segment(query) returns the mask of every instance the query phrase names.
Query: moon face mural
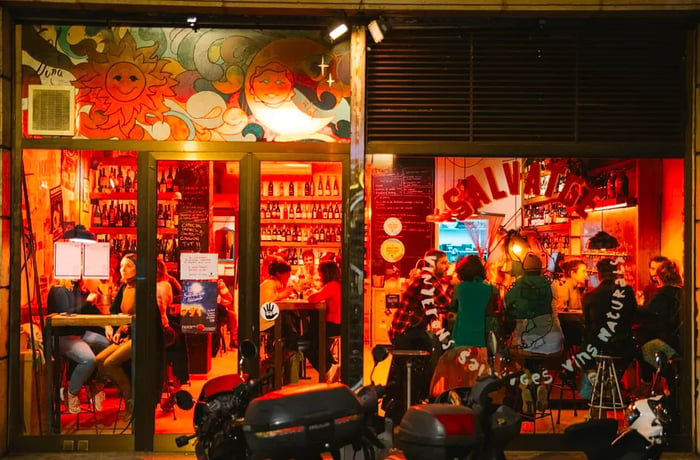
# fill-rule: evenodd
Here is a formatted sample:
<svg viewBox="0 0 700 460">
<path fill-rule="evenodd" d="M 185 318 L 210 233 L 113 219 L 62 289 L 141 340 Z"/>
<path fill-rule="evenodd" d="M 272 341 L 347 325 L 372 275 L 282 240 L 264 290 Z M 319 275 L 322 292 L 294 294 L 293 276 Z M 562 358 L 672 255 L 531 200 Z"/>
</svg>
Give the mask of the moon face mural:
<svg viewBox="0 0 700 460">
<path fill-rule="evenodd" d="M 335 118 L 346 85 L 337 74 L 337 61 L 324 46 L 309 39 L 292 38 L 277 40 L 262 48 L 252 60 L 245 81 L 245 95 L 250 111 L 261 124 L 274 132 L 275 140 L 295 140 L 308 138 L 323 139 L 328 136 L 319 132 Z"/>
</svg>

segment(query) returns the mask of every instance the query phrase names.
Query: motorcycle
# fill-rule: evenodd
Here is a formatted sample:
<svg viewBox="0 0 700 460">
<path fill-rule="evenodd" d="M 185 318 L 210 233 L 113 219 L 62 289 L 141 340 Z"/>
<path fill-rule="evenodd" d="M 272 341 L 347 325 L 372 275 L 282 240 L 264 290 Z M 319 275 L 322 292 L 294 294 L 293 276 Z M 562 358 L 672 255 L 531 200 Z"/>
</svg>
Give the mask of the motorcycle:
<svg viewBox="0 0 700 460">
<path fill-rule="evenodd" d="M 618 435 L 618 421 L 614 419 L 593 419 L 567 427 L 565 431 L 566 444 L 572 449 L 583 451 L 589 460 L 656 460 L 660 458 L 667 443 L 669 429 L 673 420 L 675 394 L 667 394 L 655 395 L 635 401 L 628 406 L 625 419 L 626 429 Z M 663 353 L 656 353 L 656 380 L 660 374 L 673 369 L 669 361 Z M 672 380 L 678 378 L 674 371 L 665 375 Z M 675 381 L 668 386 L 675 388 Z"/>
<path fill-rule="evenodd" d="M 271 378 L 270 372 L 257 380 L 247 380 L 247 376 L 242 372 L 244 361 L 253 359 L 257 354 L 257 347 L 249 340 L 244 340 L 239 347 L 239 374 L 228 374 L 213 378 L 205 383 L 195 404 L 191 394 L 185 390 L 178 391 L 175 395 L 175 402 L 180 408 L 188 410 L 195 406 L 193 421 L 195 432 L 190 435 L 181 436 L 175 439 L 177 447 L 183 447 L 195 438 L 195 453 L 198 460 L 241 459 L 249 458 L 252 453 L 247 445 L 243 429 L 243 418 L 248 405 L 260 392 L 261 384 Z"/>
<path fill-rule="evenodd" d="M 490 394 L 504 386 L 518 374 L 502 376 L 497 375 L 494 369 L 494 359 L 497 348 L 497 340 L 494 334 L 490 333 L 487 343 L 488 357 L 491 370 L 489 375 L 479 377 L 473 387 L 450 390 L 437 397 L 435 403 L 411 406 L 402 418 L 397 435 L 397 445 L 403 452 L 407 460 L 419 460 L 441 458 L 447 459 L 490 460 L 505 460 L 504 449 L 508 443 L 519 435 L 521 426 L 521 416 L 509 406 L 493 403 Z"/>
<path fill-rule="evenodd" d="M 383 396 L 383 386 L 372 383 L 355 392 L 341 383 L 329 384 L 324 383 L 283 389 L 261 395 L 261 382 L 273 377 L 269 373 L 259 379 L 249 380 L 242 374 L 217 377 L 206 382 L 196 403 L 193 420 L 196 433 L 176 438 L 176 444 L 181 448 L 195 438 L 195 452 L 199 460 L 264 458 L 279 459 L 320 459 L 325 452 L 330 452 L 335 460 L 340 458 L 340 449 L 351 445 L 355 451 L 362 450 L 366 459 L 375 459 L 374 448 L 382 449 L 384 445 L 377 436 L 380 432 L 375 427 L 378 400 Z M 239 348 L 241 363 L 256 356 L 257 348 L 251 341 L 244 341 Z M 175 395 L 176 404 L 186 410 L 195 405 L 192 396 L 184 390 Z M 379 349 L 373 352 L 375 366 L 388 355 Z"/>
</svg>

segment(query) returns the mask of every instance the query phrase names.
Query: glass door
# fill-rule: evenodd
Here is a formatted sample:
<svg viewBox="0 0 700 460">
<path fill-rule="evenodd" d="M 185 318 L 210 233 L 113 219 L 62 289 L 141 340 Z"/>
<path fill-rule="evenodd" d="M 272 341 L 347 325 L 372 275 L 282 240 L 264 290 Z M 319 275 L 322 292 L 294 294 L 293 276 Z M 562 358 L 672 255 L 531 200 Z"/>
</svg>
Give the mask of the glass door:
<svg viewBox="0 0 700 460">
<path fill-rule="evenodd" d="M 155 194 L 155 235 L 155 287 L 158 329 L 162 331 L 162 348 L 157 361 L 162 364 L 153 377 L 160 385 L 154 413 L 155 450 L 170 450 L 175 448 L 174 436 L 192 433 L 193 409 L 185 410 L 175 405 L 175 393 L 182 390 L 189 392 L 196 401 L 208 379 L 237 372 L 238 354 L 238 270 L 240 219 L 239 193 L 240 177 L 240 161 L 200 159 L 194 160 L 159 159 L 156 163 Z"/>
<path fill-rule="evenodd" d="M 335 379 L 339 376 L 339 353 L 341 313 L 341 269 L 343 222 L 343 164 L 339 161 L 261 161 L 260 166 L 260 328 L 261 360 L 274 368 L 274 388 Z"/>
</svg>

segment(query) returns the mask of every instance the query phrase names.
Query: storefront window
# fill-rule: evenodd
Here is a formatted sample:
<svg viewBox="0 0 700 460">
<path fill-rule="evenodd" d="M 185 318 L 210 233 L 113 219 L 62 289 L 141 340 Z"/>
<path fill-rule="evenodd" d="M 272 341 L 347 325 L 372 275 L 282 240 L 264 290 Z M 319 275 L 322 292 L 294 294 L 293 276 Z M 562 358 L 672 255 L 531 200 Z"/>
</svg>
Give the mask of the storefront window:
<svg viewBox="0 0 700 460">
<path fill-rule="evenodd" d="M 682 372 L 677 363 L 658 367 L 654 357 L 659 350 L 675 362 L 689 345 L 680 332 L 683 253 L 683 161 L 678 159 L 553 159 L 375 156 L 368 161 L 369 240 L 366 249 L 370 271 L 370 302 L 371 344 L 391 344 L 401 347 L 407 329 L 429 330 L 439 358 L 436 368 L 429 366 L 420 397 L 432 397 L 457 386 L 470 386 L 479 375 L 490 371 L 483 348 L 486 333 L 492 330 L 499 339 L 500 349 L 494 365 L 500 370 L 521 371 L 498 397 L 523 415 L 522 433 L 558 433 L 582 419 L 576 414 L 622 419 L 625 406 L 633 399 L 666 392 L 678 397 L 673 372 Z M 434 275 L 437 279 L 426 315 L 433 320 L 415 324 L 395 320 L 409 304 L 420 304 L 414 284 Z M 385 402 L 386 414 L 399 420 L 406 407 Z M 615 370 L 602 375 L 602 355 L 610 356 Z M 401 383 L 395 401 L 406 401 Z M 434 262 L 445 256 L 448 269 Z M 456 346 L 457 353 L 441 353 Z M 402 376 L 388 375 L 390 382 Z"/>
</svg>

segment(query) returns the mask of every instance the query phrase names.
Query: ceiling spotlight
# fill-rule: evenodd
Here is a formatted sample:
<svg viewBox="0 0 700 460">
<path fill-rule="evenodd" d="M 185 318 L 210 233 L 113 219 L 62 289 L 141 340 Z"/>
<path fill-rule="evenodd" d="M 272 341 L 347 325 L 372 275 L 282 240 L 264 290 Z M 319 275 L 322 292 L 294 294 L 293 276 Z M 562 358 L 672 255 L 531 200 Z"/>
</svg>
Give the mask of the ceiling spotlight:
<svg viewBox="0 0 700 460">
<path fill-rule="evenodd" d="M 343 36 L 349 30 L 347 24 L 344 22 L 340 22 L 329 29 L 328 36 L 332 42 Z"/>
<path fill-rule="evenodd" d="M 380 17 L 369 22 L 367 28 L 374 42 L 378 44 L 384 39 L 384 33 L 389 30 L 385 23 Z"/>
<path fill-rule="evenodd" d="M 196 28 L 198 19 L 196 16 L 189 16 L 186 21 L 189 26 L 190 27 L 194 29 Z"/>
</svg>

